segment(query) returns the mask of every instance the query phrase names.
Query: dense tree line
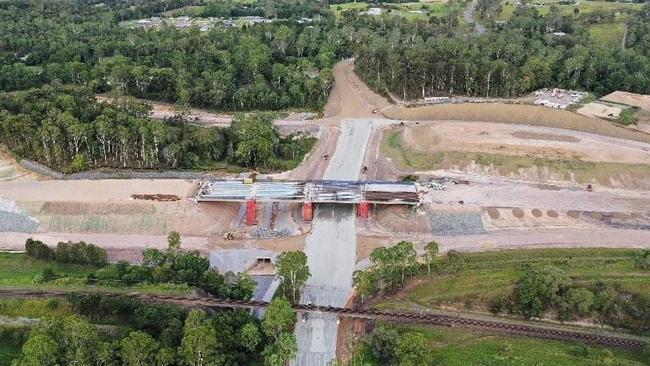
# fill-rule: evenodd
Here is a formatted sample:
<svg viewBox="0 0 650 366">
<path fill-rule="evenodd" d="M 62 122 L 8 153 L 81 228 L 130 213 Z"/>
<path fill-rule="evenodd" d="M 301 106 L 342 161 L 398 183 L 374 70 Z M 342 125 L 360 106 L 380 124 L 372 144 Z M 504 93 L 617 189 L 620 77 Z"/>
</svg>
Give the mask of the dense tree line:
<svg viewBox="0 0 650 366">
<path fill-rule="evenodd" d="M 551 266 L 541 268 L 529 267 L 524 269 L 511 294 L 495 297 L 492 301 L 490 306 L 492 313 L 508 312 L 522 315 L 527 318 L 540 318 L 549 312 L 554 312 L 559 320 L 571 320 L 583 318 L 593 318 L 605 324 L 644 333 L 650 332 L 650 297 L 646 294 L 631 292 L 615 284 L 597 282 L 592 286 L 584 286 L 568 277 L 562 270 Z"/>
<path fill-rule="evenodd" d="M 172 305 L 162 304 L 149 304 L 124 297 L 70 294 L 67 300 L 75 311 L 75 315 L 42 320 L 23 344 L 21 357 L 13 361 L 13 366 L 96 365 L 120 365 L 133 366 L 152 365 L 163 366 L 186 365 L 224 365 L 262 364 L 270 366 L 281 366 L 294 357 L 297 350 L 295 337 L 290 332 L 295 322 L 295 314 L 285 299 L 273 300 L 261 323 L 246 310 L 222 310 L 209 315 L 202 310 L 187 311 Z M 122 326 L 124 331 L 117 334 L 106 334 L 89 321 Z M 53 308 L 57 306 L 54 299 L 49 306 Z"/>
<path fill-rule="evenodd" d="M 33 259 L 48 261 L 55 261 L 60 263 L 81 264 L 88 264 L 98 266 L 104 266 L 107 262 L 107 254 L 105 249 L 98 247 L 93 244 L 88 244 L 84 242 L 59 242 L 54 250 L 41 241 L 28 238 L 25 244 L 26 255 Z"/>
<path fill-rule="evenodd" d="M 364 20 L 383 28 L 382 33 L 366 33 L 357 44 L 356 70 L 363 79 L 376 90 L 383 93 L 388 91 L 403 99 L 409 99 L 452 94 L 485 97 L 514 97 L 542 87 L 560 87 L 585 90 L 600 94 L 621 90 L 650 94 L 650 56 L 646 47 L 648 18 L 640 14 L 625 50 L 597 45 L 582 28 L 568 16 L 563 16 L 556 7 L 546 16 L 541 16 L 535 8 L 519 6 L 511 20 L 500 29 L 481 36 L 475 35 L 451 34 L 439 25 L 422 23 L 406 32 L 403 26 L 394 26 L 381 19 Z M 564 36 L 556 36 L 552 32 L 565 32 Z"/>
<path fill-rule="evenodd" d="M 314 140 L 310 138 L 299 138 L 292 136 L 281 138 L 268 115 L 241 116 L 235 120 L 230 128 L 206 128 L 190 125 L 180 117 L 165 122 L 149 119 L 150 106 L 128 99 L 121 99 L 113 103 L 97 103 L 92 92 L 86 88 L 67 86 L 46 86 L 39 89 L 0 94 L 0 141 L 18 156 L 37 161 L 50 167 L 64 171 L 76 171 L 92 168 L 107 167 L 151 169 L 162 168 L 210 168 L 215 162 L 224 161 L 237 165 L 271 168 L 285 168 L 297 163 L 310 150 Z"/>
<path fill-rule="evenodd" d="M 326 18 L 310 26 L 293 21 L 277 22 L 247 27 L 217 27 L 206 33 L 197 29 L 181 30 L 171 27 L 150 30 L 130 29 L 119 24 L 121 20 L 150 15 L 195 2 L 181 0 L 164 2 L 148 1 L 143 3 L 130 0 L 102 2 L 100 7 L 96 2 L 77 2 L 62 0 L 50 2 L 7 0 L 0 7 L 0 60 L 0 90 L 17 90 L 57 81 L 67 84 L 86 84 L 95 92 L 114 90 L 133 96 L 225 110 L 276 109 L 294 107 L 318 108 L 326 101 L 332 82 L 331 68 L 338 56 L 338 48 L 329 33 L 330 25 Z"/>
</svg>

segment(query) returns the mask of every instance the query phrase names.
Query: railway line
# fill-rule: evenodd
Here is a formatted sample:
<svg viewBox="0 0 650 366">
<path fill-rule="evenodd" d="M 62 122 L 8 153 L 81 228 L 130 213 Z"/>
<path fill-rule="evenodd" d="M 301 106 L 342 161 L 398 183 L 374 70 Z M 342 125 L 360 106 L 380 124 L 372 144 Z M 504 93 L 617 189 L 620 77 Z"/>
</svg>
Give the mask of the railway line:
<svg viewBox="0 0 650 366">
<path fill-rule="evenodd" d="M 379 310 L 296 304 L 293 309 L 299 313 L 323 313 L 352 318 L 374 320 L 383 320 L 392 322 L 429 324 L 440 326 L 466 328 L 545 339 L 576 342 L 628 349 L 642 349 L 648 343 L 644 339 L 600 334 L 535 325 L 515 323 L 495 320 L 482 320 L 459 316 L 435 314 L 421 314 L 409 312 L 385 311 Z M 162 302 L 191 307 L 198 306 L 228 308 L 253 309 L 266 308 L 267 302 L 184 296 L 96 291 L 12 289 L 0 289 L 0 298 L 41 298 L 64 297 L 72 293 L 85 294 L 96 294 L 104 296 L 125 297 L 151 302 Z"/>
</svg>

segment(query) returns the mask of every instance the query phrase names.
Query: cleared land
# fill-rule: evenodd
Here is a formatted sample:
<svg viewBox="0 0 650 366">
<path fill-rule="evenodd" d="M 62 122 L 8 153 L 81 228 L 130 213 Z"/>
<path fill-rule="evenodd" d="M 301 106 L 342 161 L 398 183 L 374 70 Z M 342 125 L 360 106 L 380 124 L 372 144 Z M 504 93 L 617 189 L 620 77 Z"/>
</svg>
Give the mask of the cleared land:
<svg viewBox="0 0 650 366">
<path fill-rule="evenodd" d="M 619 106 L 615 106 L 597 102 L 592 102 L 580 107 L 577 111 L 577 113 L 590 117 L 606 119 L 614 119 L 618 118 L 622 111 L 622 108 Z"/>
<path fill-rule="evenodd" d="M 575 351 L 585 350 L 578 345 L 571 343 L 506 336 L 487 332 L 428 326 L 400 326 L 396 328 L 400 333 L 416 331 L 424 335 L 430 344 L 433 359 L 439 364 L 448 366 L 491 365 L 550 366 L 560 365 L 571 366 L 616 364 L 621 365 L 645 365 L 643 354 L 613 349 L 607 349 L 595 347 L 587 347 L 585 356 Z M 364 343 L 360 343 L 353 356 L 350 364 L 379 365 L 372 356 L 371 349 Z"/>
<path fill-rule="evenodd" d="M 468 253 L 462 255 L 466 262 L 466 268 L 458 274 L 422 276 L 414 279 L 393 297 L 378 300 L 374 307 L 386 309 L 440 309 L 451 308 L 481 311 L 487 311 L 488 301 L 498 295 L 509 293 L 512 289 L 525 264 L 540 266 L 551 265 L 563 270 L 577 283 L 588 285 L 601 281 L 610 284 L 619 284 L 622 289 L 646 294 L 650 293 L 650 272 L 644 272 L 634 268 L 633 261 L 634 250 L 622 249 L 531 249 L 527 250 L 507 250 L 503 251 Z"/>
<path fill-rule="evenodd" d="M 442 120 L 496 122 L 560 128 L 609 136 L 624 139 L 650 143 L 650 135 L 637 132 L 600 120 L 580 115 L 569 111 L 553 109 L 539 106 L 512 104 L 491 103 L 487 104 L 473 103 L 471 104 L 452 104 L 436 105 L 408 108 L 393 106 L 386 108 L 381 112 L 389 118 L 399 120 Z"/>
<path fill-rule="evenodd" d="M 616 103 L 637 107 L 645 110 L 650 112 L 650 95 L 644 95 L 620 91 L 616 91 L 605 96 L 601 98 L 601 100 Z"/>
<path fill-rule="evenodd" d="M 596 183 L 604 186 L 648 189 L 650 176 L 650 147 L 646 144 L 607 138 L 591 134 L 579 134 L 566 131 L 488 123 L 438 122 L 425 125 L 402 127 L 385 130 L 380 149 L 394 167 L 403 172 L 423 172 L 442 169 L 468 172 L 485 175 L 496 175 L 531 181 L 567 181 L 581 184 Z"/>
</svg>

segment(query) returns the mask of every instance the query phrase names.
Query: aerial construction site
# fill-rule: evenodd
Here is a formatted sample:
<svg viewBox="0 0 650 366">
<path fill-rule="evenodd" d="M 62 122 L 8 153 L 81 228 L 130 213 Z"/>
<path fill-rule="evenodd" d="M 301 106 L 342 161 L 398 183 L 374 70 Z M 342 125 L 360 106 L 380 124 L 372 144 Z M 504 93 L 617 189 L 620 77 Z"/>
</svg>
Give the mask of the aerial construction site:
<svg viewBox="0 0 650 366">
<path fill-rule="evenodd" d="M 2 154 L 0 186 L 0 250 L 21 250 L 29 237 L 53 244 L 62 241 L 86 241 L 106 249 L 109 261 L 141 262 L 144 248 L 167 248 L 167 234 L 174 230 L 182 236 L 182 248 L 200 251 L 217 269 L 273 276 L 275 257 L 286 251 L 304 251 L 311 274 L 303 290 L 300 303 L 343 308 L 354 302 L 353 273 L 368 268 L 372 251 L 407 239 L 422 254 L 427 243 L 437 241 L 440 252 L 476 252 L 530 248 L 646 248 L 650 243 L 650 137 L 645 133 L 616 127 L 596 119 L 566 111 L 525 104 L 458 104 L 405 107 L 395 104 L 369 90 L 354 73 L 352 60 L 343 60 L 334 67 L 335 85 L 321 117 L 303 122 L 319 138 L 312 150 L 294 170 L 260 175 L 252 171 L 241 175 L 179 173 L 177 177 L 155 173 L 115 177 L 90 174 L 54 179 L 26 169 L 8 155 Z M 340 322 L 337 312 L 313 312 L 296 324 L 297 365 L 324 364 L 340 356 L 352 325 Z"/>
</svg>

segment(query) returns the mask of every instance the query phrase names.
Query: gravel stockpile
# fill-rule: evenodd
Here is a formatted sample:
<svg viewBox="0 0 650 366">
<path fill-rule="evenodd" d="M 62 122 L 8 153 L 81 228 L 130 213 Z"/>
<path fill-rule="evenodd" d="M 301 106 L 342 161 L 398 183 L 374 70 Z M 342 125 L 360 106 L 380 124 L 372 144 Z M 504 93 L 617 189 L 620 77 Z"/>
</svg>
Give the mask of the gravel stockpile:
<svg viewBox="0 0 650 366">
<path fill-rule="evenodd" d="M 251 232 L 251 236 L 255 238 L 264 238 L 285 237 L 291 235 L 291 232 L 288 230 L 276 230 L 268 228 L 262 227 L 258 227 L 260 228 L 257 228 Z"/>
<path fill-rule="evenodd" d="M 32 233 L 37 231 L 39 224 L 38 220 L 34 219 L 25 213 L 12 201 L 0 198 L 0 232 L 21 232 Z"/>
<path fill-rule="evenodd" d="M 37 231 L 39 225 L 38 221 L 24 214 L 12 212 L 4 211 L 0 211 L 0 232 L 16 232 L 33 233 Z"/>
<path fill-rule="evenodd" d="M 435 235 L 449 236 L 478 234 L 485 233 L 486 231 L 483 226 L 481 214 L 480 212 L 462 212 L 464 213 L 449 212 L 445 213 L 441 212 L 432 212 L 430 216 L 432 227 L 432 233 Z"/>
<path fill-rule="evenodd" d="M 22 167 L 26 169 L 34 172 L 41 175 L 56 179 L 64 179 L 64 174 L 54 170 L 42 164 L 26 159 L 23 159 L 18 162 Z"/>
</svg>

